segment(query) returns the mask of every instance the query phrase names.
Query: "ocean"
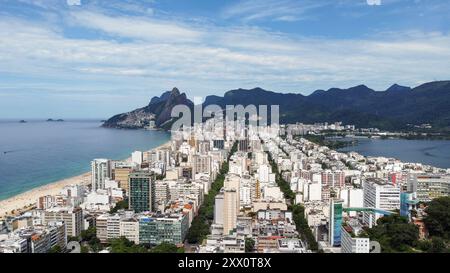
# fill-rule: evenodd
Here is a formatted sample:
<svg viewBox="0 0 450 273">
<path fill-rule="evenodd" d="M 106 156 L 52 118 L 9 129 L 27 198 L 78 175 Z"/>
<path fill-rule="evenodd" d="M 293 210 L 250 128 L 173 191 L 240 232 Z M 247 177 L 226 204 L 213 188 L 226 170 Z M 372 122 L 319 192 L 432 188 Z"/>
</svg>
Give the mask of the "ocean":
<svg viewBox="0 0 450 273">
<path fill-rule="evenodd" d="M 421 163 L 443 168 L 450 168 L 450 140 L 416 140 L 394 139 L 378 139 L 358 138 L 358 144 L 354 146 L 350 146 L 340 149 L 341 152 L 354 151 L 366 156 L 382 156 L 395 158 L 407 162 Z"/>
<path fill-rule="evenodd" d="M 63 122 L 51 122 L 34 120 L 21 123 L 17 121 L 0 120 L 0 200 L 2 200 L 40 186 L 85 173 L 90 170 L 90 161 L 95 158 L 124 159 L 130 156 L 134 150 L 148 150 L 170 141 L 170 133 L 161 131 L 125 130 L 101 128 L 101 122 L 95 121 L 67 120 Z"/>
</svg>

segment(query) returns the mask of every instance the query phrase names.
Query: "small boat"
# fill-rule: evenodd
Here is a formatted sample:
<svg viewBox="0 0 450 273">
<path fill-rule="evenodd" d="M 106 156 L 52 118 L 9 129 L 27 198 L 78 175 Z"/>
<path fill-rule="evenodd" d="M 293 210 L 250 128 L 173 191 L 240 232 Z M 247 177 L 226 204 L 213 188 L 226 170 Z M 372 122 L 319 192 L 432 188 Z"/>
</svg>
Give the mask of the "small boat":
<svg viewBox="0 0 450 273">
<path fill-rule="evenodd" d="M 26 123 L 28 121 L 23 120 L 20 120 L 20 123 Z"/>
</svg>

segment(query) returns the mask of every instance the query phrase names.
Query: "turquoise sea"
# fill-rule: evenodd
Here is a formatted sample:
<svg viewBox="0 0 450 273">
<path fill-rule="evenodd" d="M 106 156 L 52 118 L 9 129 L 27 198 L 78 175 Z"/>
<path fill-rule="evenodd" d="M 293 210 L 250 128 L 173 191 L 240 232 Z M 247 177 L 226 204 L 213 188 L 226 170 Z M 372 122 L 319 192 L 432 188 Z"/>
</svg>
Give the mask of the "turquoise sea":
<svg viewBox="0 0 450 273">
<path fill-rule="evenodd" d="M 170 134 L 162 131 L 126 130 L 100 128 L 101 122 L 97 121 L 67 120 L 63 122 L 50 122 L 39 120 L 30 120 L 25 123 L 21 123 L 17 120 L 0 120 L 0 201 L 36 187 L 81 174 L 90 170 L 90 161 L 95 158 L 125 159 L 135 150 L 147 150 L 158 146 L 170 140 Z"/>
</svg>

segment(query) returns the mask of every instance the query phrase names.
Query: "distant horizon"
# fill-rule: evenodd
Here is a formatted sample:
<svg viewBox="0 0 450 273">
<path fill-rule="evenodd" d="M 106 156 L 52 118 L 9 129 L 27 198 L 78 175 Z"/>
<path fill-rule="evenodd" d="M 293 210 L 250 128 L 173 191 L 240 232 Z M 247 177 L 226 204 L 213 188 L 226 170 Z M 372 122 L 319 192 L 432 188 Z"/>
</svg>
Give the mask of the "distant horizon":
<svg viewBox="0 0 450 273">
<path fill-rule="evenodd" d="M 106 120 L 114 115 L 121 113 L 130 111 L 144 106 L 148 104 L 153 97 L 160 97 L 163 93 L 168 92 L 173 88 L 177 88 L 181 93 L 186 93 L 187 99 L 193 100 L 195 96 L 190 96 L 188 92 L 176 86 L 173 86 L 155 95 L 151 95 L 145 100 L 143 100 L 142 104 L 138 104 L 130 107 L 129 109 L 125 109 L 121 111 L 115 112 L 111 114 L 100 117 L 98 116 L 82 116 L 74 117 L 74 116 L 52 115 L 56 117 L 36 116 L 32 117 L 12 116 L 6 117 L 0 116 L 0 121 L 30 120 L 41 121 L 45 121 L 48 119 L 58 120 L 56 119 L 72 120 L 76 121 L 77 120 L 93 120 L 91 121 L 100 120 Z M 276 90 L 272 90 L 259 86 L 249 88 L 245 88 L 239 87 L 227 90 L 222 92 L 222 94 L 209 94 L 202 98 L 203 100 L 210 96 L 223 96 L 229 91 L 242 89 L 245 90 L 251 90 L 259 88 L 266 91 L 273 92 L 281 94 L 300 94 L 304 96 L 308 96 L 319 90 L 328 91 L 334 88 L 343 89 L 347 89 L 359 86 L 365 86 L 370 89 L 376 92 L 384 92 L 388 90 L 391 86 L 397 85 L 403 87 L 408 87 L 412 89 L 419 86 L 430 82 L 426 82 L 413 86 L 409 86 L 401 84 L 395 83 L 391 84 L 385 89 L 381 90 L 377 90 L 372 88 L 366 84 L 362 83 L 353 86 L 345 87 L 335 86 L 329 87 L 325 89 L 317 89 L 309 91 L 305 94 L 304 92 L 289 92 Z M 432 82 L 446 82 L 450 80 L 437 80 Z"/>
</svg>

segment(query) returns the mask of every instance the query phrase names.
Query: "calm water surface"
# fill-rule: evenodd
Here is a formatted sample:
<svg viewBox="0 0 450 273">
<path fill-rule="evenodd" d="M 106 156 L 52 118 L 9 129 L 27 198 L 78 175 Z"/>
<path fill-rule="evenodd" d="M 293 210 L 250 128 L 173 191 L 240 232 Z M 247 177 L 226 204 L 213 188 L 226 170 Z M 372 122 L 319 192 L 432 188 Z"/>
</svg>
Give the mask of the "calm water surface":
<svg viewBox="0 0 450 273">
<path fill-rule="evenodd" d="M 414 162 L 421 163 L 443 168 L 450 168 L 450 141 L 446 140 L 415 140 L 393 139 L 358 139 L 358 144 L 355 146 L 351 146 L 338 150 L 341 151 L 354 151 L 366 156 L 377 156 L 392 157 L 407 162 Z"/>
<path fill-rule="evenodd" d="M 90 170 L 90 161 L 95 158 L 123 159 L 128 157 L 133 150 L 147 150 L 158 146 L 170 140 L 170 133 L 159 131 L 129 130 L 108 129 L 100 127 L 101 123 L 97 121 L 70 121 L 60 122 L 30 121 L 23 123 L 12 121 L 0 120 L 0 200 L 7 198 L 26 191 L 30 189 L 66 178 L 78 175 Z"/>
</svg>

